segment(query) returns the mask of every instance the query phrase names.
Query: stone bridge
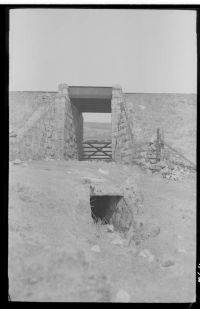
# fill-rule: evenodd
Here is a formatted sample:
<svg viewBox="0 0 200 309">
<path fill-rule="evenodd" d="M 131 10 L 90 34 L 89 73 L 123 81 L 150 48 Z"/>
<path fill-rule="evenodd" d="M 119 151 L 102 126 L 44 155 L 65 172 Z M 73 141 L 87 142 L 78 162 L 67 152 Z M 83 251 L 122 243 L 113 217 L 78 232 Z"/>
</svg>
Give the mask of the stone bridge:
<svg viewBox="0 0 200 309">
<path fill-rule="evenodd" d="M 124 98 L 121 86 L 117 85 L 110 87 L 91 87 L 69 86 L 61 83 L 58 87 L 58 91 L 53 98 L 51 97 L 47 98 L 45 104 L 39 106 L 24 125 L 10 136 L 10 160 L 18 158 L 22 160 L 51 158 L 54 159 L 75 159 L 82 160 L 83 154 L 83 119 L 82 112 L 93 113 L 112 113 L 112 156 L 113 160 L 117 160 L 116 151 L 117 147 L 125 150 L 125 157 L 130 151 L 130 147 L 126 145 L 126 141 L 130 144 L 130 139 L 127 133 L 127 127 L 125 115 L 123 115 L 121 106 L 124 102 Z"/>
<path fill-rule="evenodd" d="M 70 159 L 83 160 L 83 118 L 82 113 L 111 113 L 112 125 L 112 159 L 117 162 L 130 163 L 135 163 L 144 166 L 151 164 L 150 169 L 154 170 L 157 156 L 150 141 L 155 134 L 158 127 L 164 129 L 167 140 L 177 142 L 179 131 L 177 127 L 184 128 L 181 144 L 183 151 L 190 149 L 187 145 L 195 144 L 195 117 L 196 95 L 190 94 L 131 94 L 123 93 L 121 86 L 117 85 L 110 87 L 91 87 L 69 86 L 65 84 L 60 84 L 57 92 L 20 92 L 10 93 L 9 108 L 18 103 L 19 111 L 15 109 L 8 115 L 14 116 L 16 112 L 22 113 L 24 109 L 34 106 L 33 111 L 28 119 L 20 118 L 21 126 L 16 130 L 10 134 L 9 145 L 9 159 L 13 160 L 18 158 L 22 160 L 62 159 L 66 160 Z M 190 166 L 191 162 L 178 155 L 178 160 L 166 144 L 162 151 L 167 160 Z M 10 124 L 13 125 L 13 120 L 10 116 Z M 186 114 L 184 108 L 188 111 Z"/>
</svg>

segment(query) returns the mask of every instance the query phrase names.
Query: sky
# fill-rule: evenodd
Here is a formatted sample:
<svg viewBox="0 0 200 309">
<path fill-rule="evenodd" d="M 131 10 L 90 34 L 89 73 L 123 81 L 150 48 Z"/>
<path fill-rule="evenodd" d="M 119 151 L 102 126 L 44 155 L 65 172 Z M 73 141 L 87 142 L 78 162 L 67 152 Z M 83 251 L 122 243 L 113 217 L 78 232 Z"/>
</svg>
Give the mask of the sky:
<svg viewBox="0 0 200 309">
<path fill-rule="evenodd" d="M 57 91 L 59 83 L 65 83 L 71 86 L 111 86 L 115 84 L 120 84 L 124 92 L 139 93 L 196 93 L 197 76 L 196 27 L 196 11 L 178 10 L 144 10 L 110 9 L 61 9 L 11 9 L 10 14 L 9 55 L 10 62 L 9 85 L 10 91 Z M 97 115 L 99 119 L 104 116 Z"/>
</svg>

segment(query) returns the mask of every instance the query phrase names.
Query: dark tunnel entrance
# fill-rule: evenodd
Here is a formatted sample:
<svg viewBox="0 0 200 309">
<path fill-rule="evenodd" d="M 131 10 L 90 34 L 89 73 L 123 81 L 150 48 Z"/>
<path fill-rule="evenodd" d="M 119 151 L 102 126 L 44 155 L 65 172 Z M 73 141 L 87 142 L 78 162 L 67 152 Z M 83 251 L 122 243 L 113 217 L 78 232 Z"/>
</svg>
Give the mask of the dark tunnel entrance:
<svg viewBox="0 0 200 309">
<path fill-rule="evenodd" d="M 91 195 L 90 197 L 91 215 L 95 223 L 99 222 L 102 224 L 109 224 L 110 222 L 110 220 L 116 209 L 118 202 L 124 197 L 122 196 L 100 195 L 98 196 L 96 195 Z"/>
<path fill-rule="evenodd" d="M 111 119 L 112 108 L 111 104 L 113 87 L 81 86 L 69 86 L 69 96 L 72 107 L 73 113 L 74 113 L 73 117 L 75 125 L 76 131 L 76 140 L 78 148 L 78 160 L 98 160 L 112 161 L 112 139 L 111 128 L 112 130 Z"/>
</svg>

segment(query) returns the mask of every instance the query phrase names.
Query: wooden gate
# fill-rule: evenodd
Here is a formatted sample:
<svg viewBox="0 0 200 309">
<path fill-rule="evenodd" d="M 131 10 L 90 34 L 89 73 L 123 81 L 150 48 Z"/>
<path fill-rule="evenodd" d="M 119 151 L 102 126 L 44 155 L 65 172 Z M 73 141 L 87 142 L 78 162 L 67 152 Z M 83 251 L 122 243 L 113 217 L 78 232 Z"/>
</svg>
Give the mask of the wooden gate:
<svg viewBox="0 0 200 309">
<path fill-rule="evenodd" d="M 100 141 L 98 140 L 88 140 L 83 142 L 83 160 L 112 160 L 112 142 L 109 140 Z"/>
</svg>

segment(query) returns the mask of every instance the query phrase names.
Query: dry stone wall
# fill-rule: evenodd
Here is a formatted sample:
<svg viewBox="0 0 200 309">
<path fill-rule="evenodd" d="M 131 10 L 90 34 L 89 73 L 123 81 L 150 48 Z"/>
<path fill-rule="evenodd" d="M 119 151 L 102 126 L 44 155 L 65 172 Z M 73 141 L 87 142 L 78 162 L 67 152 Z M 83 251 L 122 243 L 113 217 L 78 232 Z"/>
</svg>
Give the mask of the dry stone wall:
<svg viewBox="0 0 200 309">
<path fill-rule="evenodd" d="M 162 144 L 162 146 L 157 144 L 156 135 L 156 129 L 160 128 L 165 131 L 168 138 L 173 137 L 172 133 L 176 136 L 176 131 L 171 133 L 169 126 L 170 121 L 174 130 L 178 121 L 184 125 L 184 129 L 187 130 L 188 120 L 193 117 L 193 121 L 189 123 L 187 134 L 191 133 L 195 145 L 195 103 L 196 97 L 193 95 L 155 95 L 131 94 L 133 101 L 128 100 L 129 96 L 123 94 L 120 86 L 113 86 L 112 111 L 112 124 L 113 146 L 113 159 L 118 162 L 127 163 L 131 164 L 135 163 L 152 173 L 161 173 L 163 177 L 171 179 L 177 180 L 182 172 L 194 170 L 196 165 L 181 156 L 181 151 L 175 151 L 166 145 Z M 188 142 L 176 145 L 181 146 L 183 151 Z M 163 105 L 162 99 L 167 105 Z M 180 110 L 182 104 L 183 110 Z M 148 97 L 149 99 L 149 107 L 148 104 Z M 183 109 L 186 108 L 186 113 Z M 175 119 L 171 121 L 170 118 Z"/>
</svg>

